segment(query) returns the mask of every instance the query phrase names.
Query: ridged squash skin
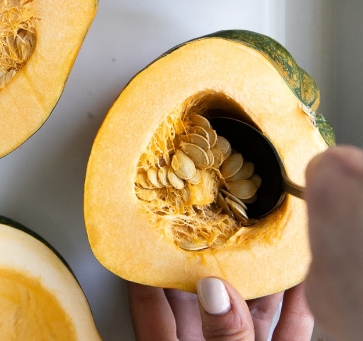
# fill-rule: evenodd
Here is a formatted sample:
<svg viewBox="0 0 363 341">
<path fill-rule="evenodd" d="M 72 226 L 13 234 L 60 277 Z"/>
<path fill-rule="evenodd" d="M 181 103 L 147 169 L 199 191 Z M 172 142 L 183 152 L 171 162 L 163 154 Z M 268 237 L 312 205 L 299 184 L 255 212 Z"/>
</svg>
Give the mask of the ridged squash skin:
<svg viewBox="0 0 363 341">
<path fill-rule="evenodd" d="M 1 340 L 15 339 L 24 341 L 36 339 L 45 339 L 75 341 L 87 340 L 100 341 L 101 339 L 96 328 L 90 308 L 81 288 L 70 268 L 60 254 L 45 240 L 28 228 L 8 218 L 0 216 L 0 299 L 1 309 L 0 313 L 2 324 L 0 335 Z"/>
<path fill-rule="evenodd" d="M 26 3 L 32 14 L 32 21 L 34 25 L 36 40 L 34 49 L 30 57 L 25 64 L 5 86 L 0 88 L 0 125 L 1 129 L 0 140 L 0 157 L 3 157 L 21 145 L 41 127 L 52 112 L 60 97 L 79 50 L 97 11 L 98 0 L 33 0 L 29 1 L 9 0 L 0 5 L 0 12 L 5 9 L 5 5 L 11 3 L 19 4 Z M 0 30 L 5 30 L 7 23 L 0 23 Z"/>
<path fill-rule="evenodd" d="M 221 247 L 195 251 L 185 250 L 176 245 L 168 232 L 167 224 L 157 225 L 135 194 L 135 181 L 139 159 L 160 125 L 188 99 L 203 92 L 221 94 L 238 108 L 233 114 L 253 124 L 271 140 L 283 160 L 288 174 L 294 182 L 303 185 L 305 180 L 305 168 L 313 156 L 321 152 L 334 143 L 334 135 L 331 127 L 324 117 L 316 113 L 320 97 L 318 88 L 310 76 L 298 66 L 286 49 L 269 37 L 250 31 L 231 30 L 219 32 L 193 40 L 175 47 L 147 66 L 130 81 L 110 110 L 97 135 L 91 153 L 86 173 L 84 207 L 85 220 L 89 241 L 94 254 L 103 265 L 116 274 L 128 280 L 159 287 L 174 288 L 195 292 L 196 281 L 206 276 L 217 276 L 226 279 L 238 289 L 246 300 L 282 291 L 299 283 L 304 279 L 310 262 L 310 253 L 307 232 L 306 206 L 304 201 L 287 195 L 281 206 L 250 228 L 242 228 Z M 218 98 L 211 95 L 212 109 L 219 108 Z"/>
</svg>

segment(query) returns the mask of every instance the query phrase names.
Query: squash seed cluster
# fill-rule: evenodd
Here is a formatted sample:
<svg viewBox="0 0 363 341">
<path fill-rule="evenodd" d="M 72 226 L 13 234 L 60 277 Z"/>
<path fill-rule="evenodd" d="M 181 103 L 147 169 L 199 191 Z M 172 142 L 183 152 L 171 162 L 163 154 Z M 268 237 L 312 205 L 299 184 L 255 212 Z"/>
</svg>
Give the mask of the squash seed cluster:
<svg viewBox="0 0 363 341">
<path fill-rule="evenodd" d="M 4 87 L 26 63 L 28 61 L 34 50 L 36 42 L 35 21 L 36 20 L 33 14 L 32 3 L 33 0 L 1 0 L 0 3 L 0 89 Z"/>
<path fill-rule="evenodd" d="M 170 140 L 163 145 L 169 146 L 168 152 L 159 151 L 157 161 L 153 163 L 149 158 L 147 164 L 140 165 L 135 181 L 135 186 L 136 195 L 143 201 L 147 202 L 150 210 L 172 222 L 173 233 L 177 245 L 186 250 L 199 250 L 222 244 L 221 238 L 228 239 L 239 227 L 251 225 L 254 221 L 248 218 L 246 204 L 255 202 L 257 195 L 257 191 L 261 184 L 261 179 L 254 171 L 254 166 L 252 162 L 244 160 L 242 154 L 233 150 L 227 139 L 217 134 L 206 117 L 198 114 L 186 115 L 182 122 L 182 129 L 175 127 L 175 133 L 169 134 Z M 227 231 L 228 238 L 224 235 Z M 145 161 L 145 157 L 140 159 Z"/>
</svg>

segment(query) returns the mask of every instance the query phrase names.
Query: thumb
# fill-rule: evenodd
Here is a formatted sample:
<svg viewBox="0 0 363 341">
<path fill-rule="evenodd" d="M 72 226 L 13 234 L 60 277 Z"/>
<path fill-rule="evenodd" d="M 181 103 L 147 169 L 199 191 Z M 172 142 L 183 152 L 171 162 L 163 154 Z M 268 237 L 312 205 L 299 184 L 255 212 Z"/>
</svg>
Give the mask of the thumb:
<svg viewBox="0 0 363 341">
<path fill-rule="evenodd" d="M 223 341 L 254 341 L 254 329 L 252 319 L 247 304 L 238 292 L 227 282 L 218 278 L 211 277 L 199 280 L 197 284 L 197 291 L 200 304 L 200 309 L 204 336 L 206 340 Z"/>
</svg>

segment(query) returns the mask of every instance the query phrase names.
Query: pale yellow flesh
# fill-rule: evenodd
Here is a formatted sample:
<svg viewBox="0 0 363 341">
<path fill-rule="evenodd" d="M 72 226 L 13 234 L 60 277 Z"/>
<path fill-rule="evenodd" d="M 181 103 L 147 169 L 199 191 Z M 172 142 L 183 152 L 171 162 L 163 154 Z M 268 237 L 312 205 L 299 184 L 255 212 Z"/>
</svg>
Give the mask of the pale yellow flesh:
<svg viewBox="0 0 363 341">
<path fill-rule="evenodd" d="M 0 92 L 0 124 L 1 128 L 0 143 L 0 158 L 20 145 L 39 129 L 50 114 L 59 99 L 72 66 L 97 9 L 97 0 L 33 0 L 32 5 L 35 16 L 40 19 L 35 21 L 37 41 L 33 54 L 25 65 Z"/>
<path fill-rule="evenodd" d="M 93 252 L 103 265 L 125 279 L 155 286 L 178 288 L 194 292 L 197 280 L 206 276 L 220 276 L 231 282 L 246 299 L 257 297 L 281 291 L 302 281 L 305 276 L 310 260 L 310 254 L 307 236 L 307 221 L 305 203 L 301 200 L 287 196 L 283 205 L 269 216 L 261 220 L 255 228 L 244 229 L 226 245 L 216 250 L 184 251 L 175 245 L 163 228 L 151 224 L 134 191 L 134 183 L 139 156 L 143 153 L 156 129 L 175 108 L 192 95 L 207 90 L 222 92 L 240 105 L 255 124 L 270 137 L 283 159 L 291 180 L 304 185 L 304 174 L 307 163 L 313 156 L 327 148 L 325 143 L 299 106 L 299 102 L 275 69 L 257 52 L 240 44 L 215 38 L 190 43 L 155 62 L 133 79 L 114 104 L 104 122 L 94 143 L 88 166 L 85 187 L 85 219 L 89 239 Z"/>
<path fill-rule="evenodd" d="M 27 330 L 46 334 L 42 339 L 39 335 L 38 340 L 55 340 L 100 341 L 101 339 L 96 328 L 88 303 L 83 292 L 74 276 L 53 251 L 41 242 L 22 231 L 0 223 L 0 322 L 6 321 L 9 331 L 9 337 L 3 337 L 6 329 L 0 327 L 0 340 L 11 340 L 15 332 L 25 336 L 14 340 L 27 340 Z M 12 321 L 16 320 L 19 316 L 23 317 L 17 322 L 17 328 L 11 328 Z M 9 310 L 5 309 L 4 305 L 8 306 Z M 63 331 L 58 330 L 62 326 Z M 55 335 L 52 339 L 50 335 Z"/>
<path fill-rule="evenodd" d="M 0 319 L 1 323 L 0 336 L 1 340 L 14 341 L 50 340 L 65 341 L 73 341 L 77 340 L 73 325 L 70 319 L 61 307 L 54 295 L 43 288 L 39 280 L 22 273 L 18 273 L 10 269 L 0 269 Z"/>
</svg>

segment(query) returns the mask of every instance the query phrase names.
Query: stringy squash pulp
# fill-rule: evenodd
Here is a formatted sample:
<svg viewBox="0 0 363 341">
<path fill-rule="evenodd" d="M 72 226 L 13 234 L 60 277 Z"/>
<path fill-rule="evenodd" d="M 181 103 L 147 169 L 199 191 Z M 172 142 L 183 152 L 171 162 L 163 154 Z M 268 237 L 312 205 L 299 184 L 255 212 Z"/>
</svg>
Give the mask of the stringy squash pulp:
<svg viewBox="0 0 363 341">
<path fill-rule="evenodd" d="M 0 141 L 0 157 L 4 156 L 19 146 L 40 128 L 52 111 L 60 96 L 77 54 L 97 10 L 98 0 L 0 0 L 0 124 L 1 128 Z"/>
<path fill-rule="evenodd" d="M 100 341 L 88 303 L 74 275 L 56 251 L 40 237 L 25 227 L 7 218 L 0 216 L 0 319 L 1 323 L 0 334 L 0 340 L 19 340 L 23 341 L 42 340 L 73 341 L 89 340 Z"/>
<path fill-rule="evenodd" d="M 294 182 L 303 185 L 305 168 L 311 158 L 332 143 L 334 136 L 329 125 L 321 115 L 315 113 L 319 103 L 319 92 L 314 82 L 295 62 L 283 47 L 270 38 L 249 31 L 223 31 L 185 43 L 166 53 L 135 76 L 126 87 L 109 112 L 94 142 L 87 170 L 85 188 L 85 221 L 91 247 L 95 255 L 104 266 L 125 279 L 154 286 L 177 288 L 194 292 L 197 280 L 206 276 L 219 276 L 228 280 L 248 299 L 281 291 L 303 281 L 310 259 L 306 225 L 306 207 L 303 201 L 288 195 L 277 209 L 261 219 L 244 219 L 235 203 L 230 206 L 232 188 L 223 168 L 229 156 L 222 162 L 200 162 L 215 149 L 214 158 L 223 147 L 211 141 L 211 135 L 205 136 L 209 144 L 204 153 L 190 143 L 192 134 L 200 128 L 201 117 L 212 120 L 215 115 L 222 115 L 248 122 L 268 136 L 281 156 L 289 176 Z M 231 209 L 229 213 L 218 199 L 221 193 Z M 231 156 L 238 154 L 238 146 L 232 145 Z M 247 207 L 246 214 L 251 201 L 240 195 Z M 208 129 L 218 132 L 218 127 L 212 124 Z M 194 182 L 197 172 L 202 179 Z M 262 176 L 262 186 L 269 186 Z M 185 156 L 193 160 L 192 164 Z"/>
</svg>

